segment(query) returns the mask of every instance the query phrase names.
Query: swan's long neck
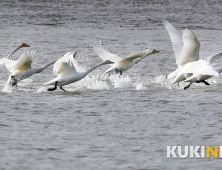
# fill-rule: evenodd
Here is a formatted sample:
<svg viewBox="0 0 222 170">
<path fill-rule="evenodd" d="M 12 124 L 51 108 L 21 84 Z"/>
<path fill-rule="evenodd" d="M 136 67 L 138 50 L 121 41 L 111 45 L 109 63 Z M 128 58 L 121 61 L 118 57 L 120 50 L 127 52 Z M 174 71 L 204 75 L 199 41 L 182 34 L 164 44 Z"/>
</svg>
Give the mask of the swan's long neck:
<svg viewBox="0 0 222 170">
<path fill-rule="evenodd" d="M 36 73 L 40 73 L 41 72 L 48 67 L 56 62 L 57 61 L 53 61 L 53 62 L 47 64 L 41 67 L 36 67 L 35 70 Z"/>
<path fill-rule="evenodd" d="M 13 56 L 11 55 L 15 55 L 13 54 L 20 49 L 21 47 L 22 49 L 22 45 L 19 46 L 10 53 L 7 57 L 7 58 L 11 58 Z"/>
<path fill-rule="evenodd" d="M 144 53 L 144 52 L 133 54 L 123 60 L 129 61 L 132 61 L 136 64 L 142 60 L 149 55 L 152 54 L 152 51 L 151 51 Z"/>
<path fill-rule="evenodd" d="M 82 76 L 84 77 L 92 71 L 98 67 L 102 65 L 107 64 L 103 62 L 91 68 L 85 72 L 81 73 L 84 74 Z"/>
</svg>

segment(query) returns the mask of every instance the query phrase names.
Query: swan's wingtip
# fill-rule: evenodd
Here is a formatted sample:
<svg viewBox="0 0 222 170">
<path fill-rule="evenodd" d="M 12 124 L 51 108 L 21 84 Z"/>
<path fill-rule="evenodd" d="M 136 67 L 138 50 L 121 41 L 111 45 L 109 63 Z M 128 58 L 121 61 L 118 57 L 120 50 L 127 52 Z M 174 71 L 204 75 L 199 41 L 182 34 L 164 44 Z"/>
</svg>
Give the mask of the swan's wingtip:
<svg viewBox="0 0 222 170">
<path fill-rule="evenodd" d="M 163 24 L 166 29 L 168 26 L 168 25 L 172 25 L 166 20 L 163 20 Z"/>
<path fill-rule="evenodd" d="M 100 41 L 98 42 L 94 42 L 94 46 L 101 46 L 102 44 L 102 42 Z"/>
<path fill-rule="evenodd" d="M 75 59 L 77 52 L 73 52 L 73 58 Z"/>
</svg>

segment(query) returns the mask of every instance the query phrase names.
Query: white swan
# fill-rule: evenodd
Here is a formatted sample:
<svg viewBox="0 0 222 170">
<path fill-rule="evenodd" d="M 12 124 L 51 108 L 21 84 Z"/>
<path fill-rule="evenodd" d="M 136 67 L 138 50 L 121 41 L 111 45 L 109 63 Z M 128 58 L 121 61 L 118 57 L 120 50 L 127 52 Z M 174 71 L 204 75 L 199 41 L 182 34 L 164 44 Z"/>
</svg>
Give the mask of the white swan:
<svg viewBox="0 0 222 170">
<path fill-rule="evenodd" d="M 149 55 L 159 52 L 160 51 L 154 50 L 150 50 L 148 49 L 143 51 L 143 52 L 132 54 L 127 57 L 123 59 L 120 57 L 105 50 L 101 44 L 102 43 L 95 43 L 95 44 L 93 47 L 94 50 L 98 55 L 101 59 L 105 60 L 109 60 L 113 62 L 114 64 L 104 73 L 109 73 L 113 71 L 118 72 L 122 75 L 122 72 L 127 70 L 129 69 L 142 60 Z"/>
<path fill-rule="evenodd" d="M 211 64 L 217 59 L 222 56 L 222 52 L 220 52 L 212 56 L 201 59 L 197 60 L 199 61 L 190 62 L 183 66 L 180 70 L 174 81 L 174 83 L 178 83 L 176 82 L 180 81 L 180 76 L 184 74 L 192 74 L 192 76 L 191 76 L 184 81 L 186 82 L 190 82 L 190 84 L 189 85 L 184 87 L 184 91 L 185 90 L 190 87 L 191 84 L 194 83 L 203 83 L 206 85 L 210 85 L 209 83 L 204 80 L 206 80 L 214 76 L 219 76 L 219 72 L 220 74 L 222 71 L 222 67 L 212 67 L 212 65 Z"/>
<path fill-rule="evenodd" d="M 33 55 L 34 57 L 35 50 L 30 51 L 32 52 L 23 53 L 19 59 L 16 62 L 12 70 L 12 72 L 8 79 L 7 83 L 8 85 L 17 86 L 17 82 L 21 80 L 25 79 L 33 75 L 34 74 L 42 72 L 45 69 L 51 65 L 55 63 L 55 61 L 47 64 L 41 67 L 35 67 L 31 66 L 33 59 Z M 6 62 L 6 67 L 8 67 L 8 65 Z"/>
<path fill-rule="evenodd" d="M 31 47 L 25 43 L 20 44 L 16 49 L 15 49 L 5 58 L 1 58 L 0 61 L 0 68 L 5 71 L 9 71 L 10 72 L 15 64 L 17 62 L 13 60 L 11 60 L 11 59 L 15 52 L 19 50 L 20 48 L 25 47 Z M 6 68 L 5 64 L 7 63 L 8 67 L 9 68 Z"/>
<path fill-rule="evenodd" d="M 62 58 L 58 59 L 54 65 L 53 69 L 53 73 L 58 76 L 57 77 L 50 81 L 44 84 L 45 85 L 55 85 L 55 87 L 47 89 L 50 91 L 56 90 L 58 85 L 59 87 L 60 85 L 60 89 L 64 91 L 67 91 L 62 88 L 62 86 L 63 86 L 73 83 L 82 79 L 83 78 L 93 70 L 98 67 L 105 64 L 111 64 L 112 62 L 108 60 L 105 61 L 89 69 L 88 71 L 84 72 L 77 72 L 75 68 L 76 62 L 77 62 L 75 59 L 76 52 L 68 52 L 70 53 L 66 53 Z"/>
<path fill-rule="evenodd" d="M 178 67 L 174 72 L 170 73 L 167 77 L 169 79 L 174 77 L 178 75 L 179 69 L 189 62 L 197 61 L 199 58 L 200 43 L 199 42 L 196 37 L 194 33 L 187 29 L 185 29 L 183 30 L 183 34 L 180 32 L 169 23 L 170 22 L 164 21 L 164 23 L 163 23 L 170 36 L 172 43 L 173 48 L 175 57 L 176 57 L 176 63 Z M 192 76 L 189 74 L 185 74 L 183 77 L 184 81 L 187 77 Z"/>
</svg>

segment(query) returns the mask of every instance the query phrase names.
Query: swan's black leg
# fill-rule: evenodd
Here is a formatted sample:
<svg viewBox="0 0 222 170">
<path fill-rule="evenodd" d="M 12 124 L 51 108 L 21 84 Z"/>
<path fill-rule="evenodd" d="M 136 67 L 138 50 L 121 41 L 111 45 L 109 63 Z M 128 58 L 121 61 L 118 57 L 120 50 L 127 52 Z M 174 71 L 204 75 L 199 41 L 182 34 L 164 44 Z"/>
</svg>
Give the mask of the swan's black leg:
<svg viewBox="0 0 222 170">
<path fill-rule="evenodd" d="M 189 85 L 184 87 L 184 90 L 188 89 L 192 83 L 191 81 Z"/>
<path fill-rule="evenodd" d="M 55 83 L 55 87 L 47 89 L 49 90 L 47 91 L 53 91 L 57 89 L 57 82 L 58 84 L 57 80 Z"/>
<path fill-rule="evenodd" d="M 197 81 L 197 83 L 204 83 L 206 85 L 211 85 L 209 83 L 204 80 L 202 81 Z"/>
<path fill-rule="evenodd" d="M 119 73 L 120 71 L 120 75 L 122 75 L 122 71 L 120 69 Z"/>
<path fill-rule="evenodd" d="M 209 83 L 204 80 L 202 82 L 206 85 L 211 85 Z"/>
<path fill-rule="evenodd" d="M 13 79 L 12 86 L 16 86 L 17 88 L 17 82 L 18 82 L 15 78 L 14 76 L 11 76 L 12 81 Z"/>
<path fill-rule="evenodd" d="M 63 86 L 60 86 L 60 89 L 64 91 L 67 91 L 61 87 Z"/>
</svg>

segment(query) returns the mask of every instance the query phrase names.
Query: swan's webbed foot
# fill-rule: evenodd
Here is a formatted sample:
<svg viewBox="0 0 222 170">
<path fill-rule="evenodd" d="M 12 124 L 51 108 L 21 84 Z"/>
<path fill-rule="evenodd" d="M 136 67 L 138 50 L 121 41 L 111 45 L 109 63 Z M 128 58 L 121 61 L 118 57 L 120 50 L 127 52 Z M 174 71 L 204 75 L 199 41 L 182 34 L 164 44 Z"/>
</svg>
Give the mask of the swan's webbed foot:
<svg viewBox="0 0 222 170">
<path fill-rule="evenodd" d="M 120 74 L 119 77 L 119 79 L 122 74 L 122 71 L 120 70 L 118 70 Z"/>
<path fill-rule="evenodd" d="M 61 87 L 63 86 L 60 86 L 60 89 L 64 91 L 67 91 Z"/>
<path fill-rule="evenodd" d="M 184 87 L 184 90 L 188 89 L 192 83 L 191 81 L 190 84 Z"/>
<path fill-rule="evenodd" d="M 58 84 L 57 80 L 55 83 L 55 87 L 51 88 L 48 88 L 48 91 L 53 91 L 57 89 L 57 82 Z"/>
</svg>

